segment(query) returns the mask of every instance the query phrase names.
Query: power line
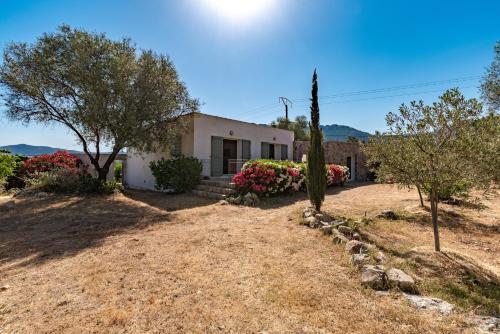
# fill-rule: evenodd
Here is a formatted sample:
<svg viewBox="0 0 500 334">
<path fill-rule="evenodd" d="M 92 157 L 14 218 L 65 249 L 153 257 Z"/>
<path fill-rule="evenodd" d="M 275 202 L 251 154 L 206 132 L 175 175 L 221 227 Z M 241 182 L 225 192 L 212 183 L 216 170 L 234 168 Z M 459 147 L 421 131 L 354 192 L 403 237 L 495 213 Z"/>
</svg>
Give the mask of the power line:
<svg viewBox="0 0 500 334">
<path fill-rule="evenodd" d="M 382 88 L 366 90 L 348 92 L 338 93 L 329 95 L 325 95 L 318 97 L 321 99 L 325 99 L 343 97 L 377 93 L 384 92 L 407 89 L 424 87 L 443 84 L 452 83 L 462 82 L 480 79 L 482 77 L 479 75 L 475 75 L 473 76 L 469 76 L 443 80 L 427 82 L 410 84 Z M 296 99 L 293 99 L 293 101 L 302 101 L 309 100 L 309 98 L 300 98 Z"/>
</svg>

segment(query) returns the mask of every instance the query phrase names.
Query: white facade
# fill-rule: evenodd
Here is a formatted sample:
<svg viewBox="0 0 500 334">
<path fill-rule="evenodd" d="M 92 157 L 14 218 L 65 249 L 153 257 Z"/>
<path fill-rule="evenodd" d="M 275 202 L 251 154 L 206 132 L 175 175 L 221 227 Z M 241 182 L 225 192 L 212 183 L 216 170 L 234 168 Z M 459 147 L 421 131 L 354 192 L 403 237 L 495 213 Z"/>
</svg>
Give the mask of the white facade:
<svg viewBox="0 0 500 334">
<path fill-rule="evenodd" d="M 264 157 L 279 160 L 293 160 L 293 150 L 294 132 L 257 124 L 244 122 L 205 114 L 196 113 L 186 117 L 191 117 L 187 131 L 181 136 L 181 153 L 186 156 L 192 156 L 201 160 L 203 164 L 203 175 L 208 177 L 232 174 L 239 171 L 242 163 L 248 159 L 256 159 Z M 126 167 L 124 171 L 124 181 L 129 187 L 154 190 L 155 181 L 148 166 L 151 161 L 171 157 L 168 152 L 146 154 L 130 150 L 127 154 Z M 262 146 L 266 146 L 264 153 L 262 150 Z M 282 158 L 282 152 L 287 155 Z M 220 151 L 217 155 L 214 151 Z M 261 156 L 263 153 L 269 156 Z M 245 152 L 249 147 L 249 152 Z"/>
</svg>

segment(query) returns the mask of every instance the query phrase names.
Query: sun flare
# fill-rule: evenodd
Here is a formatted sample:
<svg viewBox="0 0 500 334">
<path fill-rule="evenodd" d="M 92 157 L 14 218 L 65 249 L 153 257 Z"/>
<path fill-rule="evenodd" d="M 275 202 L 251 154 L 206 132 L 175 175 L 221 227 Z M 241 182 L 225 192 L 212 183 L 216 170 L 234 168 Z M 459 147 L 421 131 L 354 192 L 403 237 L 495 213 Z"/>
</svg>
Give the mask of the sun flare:
<svg viewBox="0 0 500 334">
<path fill-rule="evenodd" d="M 208 8 L 215 12 L 218 15 L 228 20 L 239 22 L 246 21 L 251 21 L 261 16 L 264 16 L 268 12 L 272 10 L 276 3 L 276 0 L 204 0 Z"/>
</svg>

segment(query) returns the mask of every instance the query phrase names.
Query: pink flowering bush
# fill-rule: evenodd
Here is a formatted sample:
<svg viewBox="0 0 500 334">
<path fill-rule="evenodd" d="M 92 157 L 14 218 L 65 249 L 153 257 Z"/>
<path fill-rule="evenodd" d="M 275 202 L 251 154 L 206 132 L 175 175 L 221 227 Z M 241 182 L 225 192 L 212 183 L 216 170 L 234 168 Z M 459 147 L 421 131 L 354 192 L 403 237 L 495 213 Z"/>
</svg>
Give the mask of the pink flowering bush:
<svg viewBox="0 0 500 334">
<path fill-rule="evenodd" d="M 349 176 L 349 171 L 347 167 L 333 164 L 329 164 L 331 165 L 327 165 L 327 186 L 340 185 L 342 185 L 348 180 Z"/>
<path fill-rule="evenodd" d="M 288 161 L 279 161 L 260 159 L 246 162 L 239 173 L 234 176 L 232 180 L 236 187 L 236 191 L 240 194 L 254 193 L 260 196 L 268 196 L 281 193 L 290 193 L 305 190 L 305 185 L 306 165 L 303 163 L 296 163 Z M 343 184 L 347 179 L 347 168 L 342 166 L 332 165 L 327 165 L 325 169 L 326 175 L 325 175 L 328 186 Z"/>
</svg>

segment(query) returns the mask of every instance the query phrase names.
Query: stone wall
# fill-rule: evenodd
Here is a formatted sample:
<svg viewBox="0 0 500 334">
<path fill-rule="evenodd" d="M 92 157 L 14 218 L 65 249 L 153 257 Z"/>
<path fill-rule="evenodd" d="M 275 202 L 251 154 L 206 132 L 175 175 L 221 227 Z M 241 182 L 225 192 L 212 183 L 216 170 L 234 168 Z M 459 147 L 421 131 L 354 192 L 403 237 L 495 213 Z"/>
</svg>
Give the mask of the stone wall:
<svg viewBox="0 0 500 334">
<path fill-rule="evenodd" d="M 367 181 L 369 171 L 366 162 L 366 156 L 362 151 L 360 143 L 343 142 L 335 141 L 324 141 L 325 155 L 325 159 L 326 163 L 330 163 L 347 166 L 348 157 L 350 157 L 352 162 L 355 167 L 355 173 L 353 181 Z M 294 161 L 301 161 L 307 154 L 309 146 L 309 141 L 294 141 Z"/>
</svg>

